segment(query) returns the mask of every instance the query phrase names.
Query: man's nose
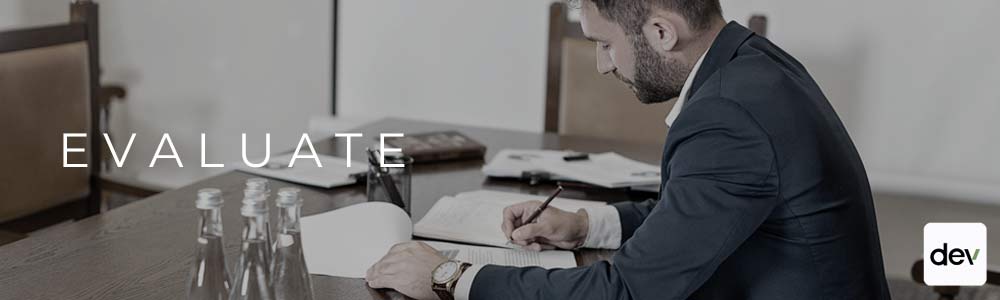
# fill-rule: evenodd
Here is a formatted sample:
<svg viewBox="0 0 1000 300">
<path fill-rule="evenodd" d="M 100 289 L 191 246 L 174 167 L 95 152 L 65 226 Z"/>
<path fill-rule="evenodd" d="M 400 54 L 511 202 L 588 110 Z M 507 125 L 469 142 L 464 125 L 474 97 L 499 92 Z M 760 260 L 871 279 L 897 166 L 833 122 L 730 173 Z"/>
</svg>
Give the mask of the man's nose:
<svg viewBox="0 0 1000 300">
<path fill-rule="evenodd" d="M 616 70 L 616 68 L 610 56 L 610 53 L 607 51 L 598 47 L 597 50 L 597 71 L 601 74 L 608 74 Z"/>
</svg>

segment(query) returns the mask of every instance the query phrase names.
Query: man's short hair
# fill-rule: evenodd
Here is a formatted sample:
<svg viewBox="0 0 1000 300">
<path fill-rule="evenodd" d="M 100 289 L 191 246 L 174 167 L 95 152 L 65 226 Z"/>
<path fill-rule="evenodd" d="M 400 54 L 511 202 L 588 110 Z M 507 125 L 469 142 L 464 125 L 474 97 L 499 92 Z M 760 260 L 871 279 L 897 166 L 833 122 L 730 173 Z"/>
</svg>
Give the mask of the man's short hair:
<svg viewBox="0 0 1000 300">
<path fill-rule="evenodd" d="M 722 16 L 721 6 L 719 0 L 570 0 L 571 4 L 576 4 L 582 1 L 588 1 L 595 4 L 601 15 L 621 25 L 627 33 L 632 34 L 639 33 L 643 24 L 649 16 L 651 8 L 655 7 L 675 12 L 687 19 L 690 27 L 696 31 L 704 30 L 711 26 L 713 20 Z"/>
</svg>

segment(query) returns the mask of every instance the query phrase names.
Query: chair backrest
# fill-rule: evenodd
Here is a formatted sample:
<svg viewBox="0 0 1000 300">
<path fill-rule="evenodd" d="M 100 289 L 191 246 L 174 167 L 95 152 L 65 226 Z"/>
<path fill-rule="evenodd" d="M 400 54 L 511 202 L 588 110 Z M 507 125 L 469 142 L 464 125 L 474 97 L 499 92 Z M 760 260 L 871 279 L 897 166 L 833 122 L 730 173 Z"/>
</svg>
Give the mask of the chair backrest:
<svg viewBox="0 0 1000 300">
<path fill-rule="evenodd" d="M 3 138 L 0 166 L 5 170 L 0 173 L 0 223 L 74 201 L 87 201 L 89 212 L 93 212 L 92 204 L 99 203 L 99 191 L 96 187 L 99 157 L 98 113 L 96 99 L 98 93 L 95 26 L 86 20 L 97 9 L 88 1 L 71 4 L 71 15 L 74 21 L 67 24 L 0 32 L 0 134 Z M 85 148 L 87 153 L 69 153 L 69 163 L 87 163 L 88 168 L 63 168 L 63 133 L 87 133 L 87 139 L 72 138 L 66 146 L 73 148 Z"/>
<path fill-rule="evenodd" d="M 546 100 L 545 109 L 545 131 L 568 135 L 586 136 L 662 144 L 665 140 L 667 129 L 664 119 L 676 101 L 649 105 L 638 102 L 633 92 L 611 75 L 600 75 L 596 70 L 596 53 L 594 44 L 586 40 L 578 22 L 569 21 L 567 17 L 567 8 L 564 3 L 555 2 L 550 7 Z M 763 37 L 767 34 L 767 18 L 762 15 L 753 15 L 748 23 L 752 30 Z"/>
<path fill-rule="evenodd" d="M 612 75 L 603 75 L 597 72 L 595 45 L 584 37 L 578 22 L 572 22 L 567 19 L 567 9 L 565 4 L 557 2 L 550 5 L 550 10 L 546 104 L 545 109 L 545 131 L 568 135 L 585 136 L 663 144 L 667 129 L 664 120 L 673 102 L 648 105 L 639 102 L 632 91 Z"/>
<path fill-rule="evenodd" d="M 767 32 L 768 20 L 766 16 L 760 14 L 752 15 L 748 22 L 748 26 L 751 31 L 760 36 L 765 37 L 767 36 Z"/>
</svg>

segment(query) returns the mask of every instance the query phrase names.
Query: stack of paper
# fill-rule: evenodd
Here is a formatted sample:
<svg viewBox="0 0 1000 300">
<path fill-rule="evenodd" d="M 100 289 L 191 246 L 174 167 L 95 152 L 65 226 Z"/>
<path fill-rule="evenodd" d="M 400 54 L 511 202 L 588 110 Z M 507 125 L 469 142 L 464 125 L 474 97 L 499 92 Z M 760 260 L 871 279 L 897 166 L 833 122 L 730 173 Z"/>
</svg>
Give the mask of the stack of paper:
<svg viewBox="0 0 1000 300">
<path fill-rule="evenodd" d="M 286 154 L 271 158 L 265 166 L 259 168 L 255 168 L 240 164 L 239 170 L 258 175 L 324 188 L 354 184 L 357 180 L 355 176 L 367 172 L 367 162 L 351 161 L 351 166 L 347 168 L 347 160 L 343 158 L 318 154 L 322 167 L 318 166 L 314 158 L 300 158 L 296 160 L 294 165 L 290 167 L 292 154 Z M 256 162 L 262 160 L 250 160 Z"/>
<path fill-rule="evenodd" d="M 483 167 L 483 171 L 487 176 L 500 177 L 521 177 L 524 171 L 549 173 L 554 180 L 573 180 L 608 188 L 634 187 L 643 190 L 651 190 L 656 191 L 660 181 L 660 167 L 632 160 L 613 152 L 590 154 L 587 159 L 567 161 L 562 158 L 573 153 L 568 151 L 503 149 L 488 164 Z"/>
</svg>

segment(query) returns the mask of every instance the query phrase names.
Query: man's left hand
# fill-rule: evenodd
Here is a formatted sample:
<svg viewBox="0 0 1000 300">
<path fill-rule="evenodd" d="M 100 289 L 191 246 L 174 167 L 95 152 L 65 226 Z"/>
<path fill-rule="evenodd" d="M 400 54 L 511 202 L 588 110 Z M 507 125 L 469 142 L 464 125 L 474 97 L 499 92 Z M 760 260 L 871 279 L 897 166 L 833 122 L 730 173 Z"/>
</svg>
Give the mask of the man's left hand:
<svg viewBox="0 0 1000 300">
<path fill-rule="evenodd" d="M 432 273 L 437 266 L 446 261 L 446 257 L 440 255 L 438 251 L 424 243 L 411 241 L 397 244 L 379 261 L 369 268 L 366 275 L 366 280 L 371 288 L 390 288 L 412 298 L 420 300 L 438 300 L 437 296 L 432 289 Z"/>
</svg>

